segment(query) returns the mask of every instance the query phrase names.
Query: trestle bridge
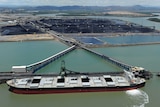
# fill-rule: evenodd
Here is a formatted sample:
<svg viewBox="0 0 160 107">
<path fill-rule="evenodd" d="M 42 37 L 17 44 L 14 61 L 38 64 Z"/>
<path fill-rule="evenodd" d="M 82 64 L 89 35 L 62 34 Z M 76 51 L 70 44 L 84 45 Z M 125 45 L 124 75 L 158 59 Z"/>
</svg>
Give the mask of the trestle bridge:
<svg viewBox="0 0 160 107">
<path fill-rule="evenodd" d="M 77 48 L 80 48 L 85 50 L 91 53 L 96 55 L 101 58 L 119 67 L 123 69 L 134 71 L 142 71 L 143 74 L 141 74 L 143 78 L 144 71 L 145 73 L 147 72 L 147 77 L 151 78 L 150 77 L 151 73 L 145 70 L 144 68 L 139 67 L 135 67 L 131 65 L 127 64 L 124 63 L 108 56 L 94 51 L 85 47 L 83 44 L 81 44 L 75 40 L 71 38 L 67 38 L 60 34 L 54 31 L 51 31 L 43 29 L 48 33 L 54 36 L 62 42 L 63 42 L 70 46 L 70 47 L 58 53 L 43 60 L 29 65 L 21 66 L 13 66 L 11 72 L 1 72 L 0 75 L 0 82 L 2 82 L 6 80 L 18 77 L 29 76 L 38 75 L 36 72 L 47 65 L 53 62 L 67 54 L 68 54 Z M 36 26 L 41 29 L 40 26 L 36 25 L 33 24 L 35 23 L 31 23 L 35 26 Z M 146 75 L 145 76 L 146 78 Z"/>
</svg>

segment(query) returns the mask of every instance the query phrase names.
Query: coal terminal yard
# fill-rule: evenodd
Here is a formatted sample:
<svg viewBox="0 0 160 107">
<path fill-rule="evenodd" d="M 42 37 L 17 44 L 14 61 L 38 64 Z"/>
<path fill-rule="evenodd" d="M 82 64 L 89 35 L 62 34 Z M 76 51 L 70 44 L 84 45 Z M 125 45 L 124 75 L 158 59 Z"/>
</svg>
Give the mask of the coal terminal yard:
<svg viewBox="0 0 160 107">
<path fill-rule="evenodd" d="M 59 33 L 67 34 L 71 33 L 71 34 L 75 33 L 79 34 L 94 33 L 92 34 L 99 33 L 144 33 L 159 32 L 155 30 L 154 26 L 152 27 L 148 27 L 125 21 L 116 19 L 90 19 L 92 18 L 84 19 L 67 19 L 69 18 L 63 19 L 65 18 L 59 19 L 54 19 L 42 18 L 44 19 L 30 21 L 33 23 L 41 27 L 46 29 L 55 31 Z M 38 29 L 29 22 L 26 21 L 22 23 L 18 23 L 15 25 L 5 26 L 1 27 L 1 35 L 12 35 L 25 34 L 42 33 L 42 31 Z"/>
<path fill-rule="evenodd" d="M 156 33 L 160 32 L 154 29 L 156 28 L 153 26 L 143 26 L 139 24 L 129 22 L 118 19 L 110 19 L 84 18 L 71 18 L 53 19 L 49 19 L 45 18 L 47 19 L 42 19 L 38 21 L 32 22 L 37 24 L 43 28 L 60 33 L 64 36 L 70 37 L 73 38 L 80 43 L 86 46 L 87 47 L 99 47 L 118 46 L 125 46 L 138 45 L 153 44 L 158 42 L 135 43 L 133 44 L 124 43 L 118 44 L 113 44 L 103 40 L 104 39 L 97 38 L 104 36 L 104 37 L 111 36 L 120 36 L 137 35 L 149 35 L 152 33 Z"/>
<path fill-rule="evenodd" d="M 1 33 L 2 37 L 4 35 L 13 35 L 28 34 L 34 34 L 34 33 L 38 34 L 42 33 L 42 32 L 34 27 L 29 23 L 25 23 L 24 25 L 23 23 L 23 26 L 19 24 L 6 26 L 1 27 Z"/>
<path fill-rule="evenodd" d="M 36 21 L 33 23 L 43 24 L 44 26 L 45 27 L 51 30 L 53 30 L 60 33 L 128 33 L 126 32 L 135 33 L 146 33 L 155 32 L 155 31 L 154 27 L 147 27 L 133 23 L 127 22 L 122 20 L 114 19 L 93 19 L 87 18 L 89 19 L 41 19 L 40 21 Z"/>
<path fill-rule="evenodd" d="M 154 41 L 147 41 L 146 43 L 142 43 L 126 44 L 125 43 L 119 44 L 112 44 L 107 41 L 102 40 L 97 37 L 102 37 L 121 36 L 140 35 L 149 35 L 154 33 L 159 35 L 159 31 L 154 28 L 156 27 L 152 26 L 144 26 L 126 21 L 125 21 L 118 19 L 111 19 L 91 18 L 40 18 L 38 19 L 29 20 L 23 19 L 13 25 L 3 26 L 1 28 L 1 37 L 4 36 L 14 35 L 37 34 L 37 35 L 41 34 L 45 34 L 49 32 L 55 32 L 50 35 L 52 37 L 47 38 L 48 40 L 53 39 L 54 34 L 63 36 L 71 38 L 82 44 L 83 44 L 88 47 L 97 47 L 116 46 L 122 46 L 135 45 L 139 45 L 159 43 L 160 42 Z M 10 40 L 3 39 L 0 41 L 12 41 L 12 39 Z M 25 38 L 25 40 L 32 40 L 32 37 L 31 39 Z M 19 39 L 16 40 L 19 41 Z"/>
</svg>

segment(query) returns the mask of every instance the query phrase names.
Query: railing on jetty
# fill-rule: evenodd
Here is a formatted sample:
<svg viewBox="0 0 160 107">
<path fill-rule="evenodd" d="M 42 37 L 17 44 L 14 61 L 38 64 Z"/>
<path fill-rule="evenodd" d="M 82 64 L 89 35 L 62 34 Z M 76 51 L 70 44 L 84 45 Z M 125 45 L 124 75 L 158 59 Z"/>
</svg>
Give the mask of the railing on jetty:
<svg viewBox="0 0 160 107">
<path fill-rule="evenodd" d="M 130 68 L 134 67 L 130 65 L 129 65 L 117 60 L 107 56 L 108 55 L 104 55 L 94 51 L 85 47 L 82 47 L 83 49 L 96 55 L 102 58 L 103 59 L 107 60 L 107 61 L 111 62 L 111 63 L 116 65 L 123 69 L 130 70 Z"/>
<path fill-rule="evenodd" d="M 149 79 L 153 77 L 153 75 L 150 71 L 143 69 L 145 68 L 133 66 L 129 65 L 117 60 L 107 56 L 108 55 L 104 55 L 89 49 L 85 47 L 80 47 L 87 51 L 92 53 L 104 59 L 105 60 L 106 60 L 112 63 L 112 64 L 116 64 L 114 65 L 118 66 L 123 69 L 130 71 L 135 74 L 135 76 L 147 79 Z"/>
<path fill-rule="evenodd" d="M 38 70 L 53 62 L 54 61 L 55 61 L 68 53 L 74 50 L 76 47 L 74 44 L 71 48 L 70 46 L 69 48 L 62 51 L 58 53 L 43 60 L 26 66 L 14 66 L 12 67 L 12 71 L 16 71 L 14 72 L 18 71 L 17 72 L 19 71 L 28 72 L 34 73 Z"/>
</svg>

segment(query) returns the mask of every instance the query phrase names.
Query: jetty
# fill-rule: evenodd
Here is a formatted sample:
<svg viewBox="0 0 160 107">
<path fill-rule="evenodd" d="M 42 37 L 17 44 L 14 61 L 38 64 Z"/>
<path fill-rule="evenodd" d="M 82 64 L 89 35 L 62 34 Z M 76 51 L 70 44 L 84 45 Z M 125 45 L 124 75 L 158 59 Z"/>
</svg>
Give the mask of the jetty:
<svg viewBox="0 0 160 107">
<path fill-rule="evenodd" d="M 34 63 L 29 65 L 15 66 L 12 67 L 12 71 L 8 72 L 0 72 L 0 83 L 4 83 L 7 80 L 15 78 L 19 78 L 21 77 L 38 75 L 38 74 L 35 73 L 42 68 L 53 62 L 76 49 L 82 49 L 86 50 L 86 51 L 96 55 L 97 56 L 121 68 L 132 72 L 137 76 L 147 79 L 151 78 L 152 76 L 152 75 L 149 71 L 144 69 L 145 68 L 133 66 L 122 62 L 106 55 L 96 52 L 88 48 L 83 44 L 72 38 L 67 37 L 62 34 L 55 31 L 44 28 L 42 25 L 48 26 L 50 26 L 43 23 L 39 24 L 34 23 L 31 21 L 32 26 L 36 27 L 41 30 L 46 32 L 46 33 L 50 34 L 55 37 L 60 41 L 64 43 L 70 47 L 60 52 L 45 59 Z M 48 75 L 46 74 L 40 74 L 43 75 Z"/>
<path fill-rule="evenodd" d="M 10 72 L 1 72 L 0 75 L 0 83 L 4 83 L 5 81 L 10 79 L 17 78 L 28 77 L 38 75 L 42 76 L 47 75 L 54 75 L 52 74 L 36 74 L 37 71 L 44 67 L 60 58 L 78 48 L 76 47 L 78 46 L 75 45 L 72 46 L 60 52 L 45 59 L 35 63 L 29 65 L 17 66 L 12 66 L 12 71 Z M 121 61 L 119 61 L 106 55 L 104 55 L 100 53 L 94 51 L 85 47 L 81 47 L 83 46 L 79 47 L 77 47 L 82 49 L 83 49 L 93 54 L 94 54 L 99 57 L 123 69 L 125 69 L 132 72 L 137 76 L 147 79 L 151 78 L 152 76 L 152 74 L 148 71 L 141 67 L 137 67 L 124 63 Z M 79 46 L 81 45 L 77 45 Z"/>
</svg>

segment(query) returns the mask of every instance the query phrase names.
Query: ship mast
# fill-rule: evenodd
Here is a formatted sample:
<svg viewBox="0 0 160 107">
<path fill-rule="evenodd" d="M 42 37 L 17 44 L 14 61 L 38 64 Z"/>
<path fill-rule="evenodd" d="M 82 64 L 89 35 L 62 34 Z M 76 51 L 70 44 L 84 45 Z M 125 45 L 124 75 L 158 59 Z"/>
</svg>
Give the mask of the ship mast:
<svg viewBox="0 0 160 107">
<path fill-rule="evenodd" d="M 61 70 L 59 74 L 59 75 L 63 77 L 67 75 L 65 66 L 65 62 L 64 59 L 61 63 Z"/>
</svg>

